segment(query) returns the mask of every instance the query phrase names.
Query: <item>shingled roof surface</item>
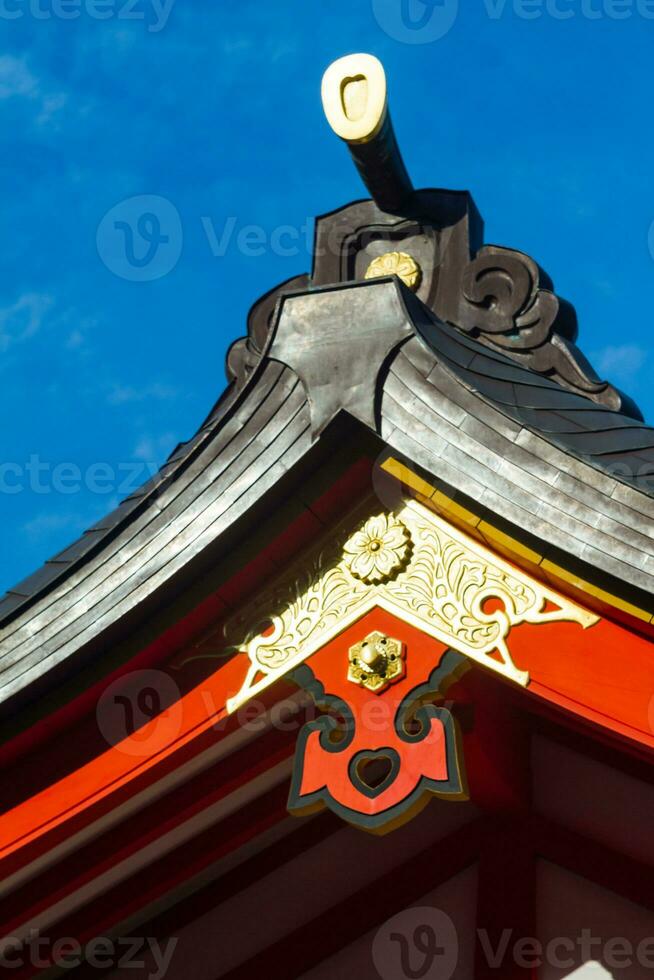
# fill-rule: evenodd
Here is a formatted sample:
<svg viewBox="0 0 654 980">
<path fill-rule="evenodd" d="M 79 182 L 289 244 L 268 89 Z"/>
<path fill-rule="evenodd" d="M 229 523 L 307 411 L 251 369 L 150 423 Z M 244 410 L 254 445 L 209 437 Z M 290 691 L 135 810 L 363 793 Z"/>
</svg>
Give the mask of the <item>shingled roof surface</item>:
<svg viewBox="0 0 654 980">
<path fill-rule="evenodd" d="M 432 316 L 433 329 L 422 333 L 438 359 L 465 385 L 504 413 L 571 454 L 639 489 L 654 495 L 654 473 L 654 428 L 633 418 L 607 409 L 518 364 L 500 353 L 492 351 Z"/>
<path fill-rule="evenodd" d="M 435 317 L 396 278 L 309 291 L 284 297 L 272 335 L 281 336 L 293 314 L 307 317 L 303 354 L 317 305 L 342 334 L 343 356 L 377 379 L 375 397 L 380 406 L 376 432 L 390 448 L 519 527 L 638 589 L 654 593 L 654 428 L 606 409 L 497 353 Z M 58 662 L 165 584 L 181 567 L 222 534 L 291 469 L 320 438 L 312 422 L 314 395 L 290 364 L 275 359 L 270 342 L 256 370 L 241 390 L 229 390 L 194 437 L 175 450 L 158 475 L 75 542 L 10 591 L 0 603 L 0 684 L 9 694 L 27 683 L 50 659 Z M 380 310 L 404 332 L 384 370 L 374 344 L 362 347 L 356 336 L 374 336 Z M 335 375 L 322 381 L 350 414 L 358 414 Z M 323 358 L 322 337 L 317 333 L 310 357 Z"/>
</svg>

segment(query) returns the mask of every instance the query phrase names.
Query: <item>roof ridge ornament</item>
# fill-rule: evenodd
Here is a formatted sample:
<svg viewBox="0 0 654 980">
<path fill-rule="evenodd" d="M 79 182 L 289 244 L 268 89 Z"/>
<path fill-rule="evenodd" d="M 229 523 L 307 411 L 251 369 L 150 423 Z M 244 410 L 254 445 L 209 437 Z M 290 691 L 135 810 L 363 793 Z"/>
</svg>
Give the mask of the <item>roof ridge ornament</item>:
<svg viewBox="0 0 654 980">
<path fill-rule="evenodd" d="M 534 260 L 520 251 L 484 243 L 482 221 L 469 192 L 436 189 L 414 190 L 400 151 L 389 112 L 386 76 L 381 62 L 370 54 L 351 54 L 329 65 L 322 79 L 322 101 L 327 120 L 338 137 L 344 141 L 373 200 L 358 201 L 317 219 L 312 275 L 287 282 L 264 297 L 251 309 L 247 339 L 235 342 L 228 356 L 228 376 L 240 390 L 260 361 L 272 333 L 278 299 L 287 292 L 350 283 L 396 274 L 432 313 L 480 343 L 602 407 L 642 421 L 642 416 L 633 401 L 597 374 L 576 344 L 577 322 L 572 305 L 555 294 L 552 282 Z"/>
<path fill-rule="evenodd" d="M 396 213 L 415 192 L 401 155 L 389 112 L 386 77 L 382 63 L 371 54 L 352 54 L 339 59 L 331 64 L 324 73 L 321 91 L 324 111 L 331 128 L 347 145 L 362 178 L 371 195 L 381 210 Z"/>
</svg>

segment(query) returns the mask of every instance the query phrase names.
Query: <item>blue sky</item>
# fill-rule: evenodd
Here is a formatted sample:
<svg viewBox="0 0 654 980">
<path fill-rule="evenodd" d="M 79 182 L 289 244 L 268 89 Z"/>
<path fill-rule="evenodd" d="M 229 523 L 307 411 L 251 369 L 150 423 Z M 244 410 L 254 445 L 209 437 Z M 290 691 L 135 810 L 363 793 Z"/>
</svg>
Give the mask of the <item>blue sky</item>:
<svg viewBox="0 0 654 980">
<path fill-rule="evenodd" d="M 363 194 L 346 152 L 324 122 L 318 97 L 322 71 L 333 58 L 359 50 L 378 54 L 387 68 L 396 130 L 415 185 L 468 188 L 486 220 L 486 241 L 526 250 L 543 266 L 578 310 L 581 346 L 602 373 L 636 397 L 650 421 L 654 418 L 648 297 L 654 287 L 654 195 L 652 113 L 653 0 L 420 0 L 320 0 L 224 3 L 175 0 L 0 0 L 0 411 L 2 420 L 0 460 L 0 587 L 9 587 L 80 534 L 161 463 L 178 441 L 191 435 L 224 386 L 224 354 L 231 340 L 243 334 L 248 307 L 267 288 L 310 267 L 307 231 L 314 217 Z M 143 225 L 144 241 L 169 237 L 157 270 L 126 265 L 107 230 L 134 213 L 131 197 L 165 198 L 160 225 Z M 276 230 L 287 225 L 299 230 L 295 247 L 277 247 Z"/>
</svg>

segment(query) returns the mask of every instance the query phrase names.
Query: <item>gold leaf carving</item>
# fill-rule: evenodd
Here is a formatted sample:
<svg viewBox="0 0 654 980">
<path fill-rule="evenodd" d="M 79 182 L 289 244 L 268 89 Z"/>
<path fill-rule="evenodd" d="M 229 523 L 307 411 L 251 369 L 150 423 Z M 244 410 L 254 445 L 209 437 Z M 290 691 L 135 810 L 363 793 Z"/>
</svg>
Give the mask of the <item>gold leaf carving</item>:
<svg viewBox="0 0 654 980">
<path fill-rule="evenodd" d="M 305 558 L 298 571 L 279 581 L 225 625 L 229 647 L 246 652 L 251 663 L 242 691 L 227 704 L 230 712 L 293 669 L 375 606 L 385 609 L 470 658 L 526 687 L 530 678 L 513 664 L 507 643 L 511 628 L 525 622 L 538 624 L 560 620 L 574 621 L 585 628 L 596 623 L 598 618 L 530 578 L 454 528 L 418 502 L 411 499 L 396 514 L 374 513 L 354 527 L 345 523 L 333 537 L 331 543 Z M 488 600 L 496 600 L 489 609 Z"/>
</svg>

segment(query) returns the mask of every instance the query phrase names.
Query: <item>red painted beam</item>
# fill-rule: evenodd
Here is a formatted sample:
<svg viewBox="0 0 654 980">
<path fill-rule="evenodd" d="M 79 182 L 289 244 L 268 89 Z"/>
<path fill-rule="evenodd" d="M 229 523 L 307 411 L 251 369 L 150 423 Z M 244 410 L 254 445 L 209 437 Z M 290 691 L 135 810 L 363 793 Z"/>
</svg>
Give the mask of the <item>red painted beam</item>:
<svg viewBox="0 0 654 980">
<path fill-rule="evenodd" d="M 31 919 L 152 843 L 158 838 L 180 826 L 193 817 L 293 755 L 295 744 L 295 733 L 271 732 L 240 751 L 220 761 L 171 792 L 147 805 L 135 815 L 100 836 L 29 881 L 0 901 L 0 930 L 2 935 L 10 934 L 22 923 Z"/>
<path fill-rule="evenodd" d="M 152 866 L 135 875 L 69 916 L 62 919 L 52 928 L 44 931 L 52 946 L 59 938 L 74 938 L 83 946 L 94 938 L 107 935 L 117 924 L 127 919 L 226 856 L 233 853 L 288 817 L 286 806 L 289 785 L 285 783 L 249 805 L 247 823 L 242 812 L 234 813 L 219 824 L 211 827 Z M 18 980 L 27 980 L 39 973 L 33 967 L 27 966 L 11 974 Z"/>
</svg>

